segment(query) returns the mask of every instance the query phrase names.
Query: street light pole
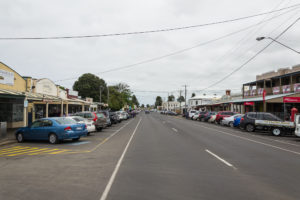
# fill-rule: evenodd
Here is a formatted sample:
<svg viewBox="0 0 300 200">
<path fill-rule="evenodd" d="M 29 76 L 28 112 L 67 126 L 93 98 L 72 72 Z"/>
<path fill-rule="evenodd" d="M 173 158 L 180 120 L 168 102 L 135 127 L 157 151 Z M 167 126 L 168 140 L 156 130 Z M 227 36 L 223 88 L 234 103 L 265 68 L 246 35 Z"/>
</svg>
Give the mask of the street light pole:
<svg viewBox="0 0 300 200">
<path fill-rule="evenodd" d="M 274 39 L 270 37 L 257 37 L 256 40 L 259 41 L 266 39 L 269 39 L 287 48 L 297 53 L 298 54 L 300 54 L 300 52 L 295 50 L 295 49 L 292 48 Z"/>
</svg>

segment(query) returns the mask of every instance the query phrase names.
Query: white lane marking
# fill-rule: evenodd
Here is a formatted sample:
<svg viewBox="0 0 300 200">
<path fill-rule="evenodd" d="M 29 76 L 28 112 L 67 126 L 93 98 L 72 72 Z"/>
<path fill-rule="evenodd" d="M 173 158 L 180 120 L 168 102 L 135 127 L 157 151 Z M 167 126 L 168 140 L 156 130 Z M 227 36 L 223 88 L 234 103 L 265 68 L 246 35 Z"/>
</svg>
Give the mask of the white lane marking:
<svg viewBox="0 0 300 200">
<path fill-rule="evenodd" d="M 230 163 L 223 159 L 217 155 L 213 153 L 207 149 L 205 151 L 213 156 L 228 166 L 233 168 L 236 169 L 238 168 L 236 168 Z"/>
<path fill-rule="evenodd" d="M 245 137 L 239 136 L 232 134 L 222 131 L 216 129 L 210 128 L 204 126 L 200 126 L 211 130 L 212 130 L 228 135 L 242 139 L 253 142 L 255 143 L 264 145 L 270 147 L 284 151 L 292 153 L 299 155 L 300 155 L 300 152 L 298 152 L 290 150 L 283 148 L 273 145 L 258 141 L 251 139 Z"/>
<path fill-rule="evenodd" d="M 178 132 L 178 130 L 174 128 L 172 128 L 173 131 Z"/>
<path fill-rule="evenodd" d="M 106 200 L 108 194 L 111 188 L 116 176 L 118 172 L 125 155 L 132 140 L 142 119 L 140 119 L 130 138 L 120 158 L 117 163 L 117 165 L 116 165 L 114 170 L 104 191 L 101 196 L 100 200 Z"/>
</svg>

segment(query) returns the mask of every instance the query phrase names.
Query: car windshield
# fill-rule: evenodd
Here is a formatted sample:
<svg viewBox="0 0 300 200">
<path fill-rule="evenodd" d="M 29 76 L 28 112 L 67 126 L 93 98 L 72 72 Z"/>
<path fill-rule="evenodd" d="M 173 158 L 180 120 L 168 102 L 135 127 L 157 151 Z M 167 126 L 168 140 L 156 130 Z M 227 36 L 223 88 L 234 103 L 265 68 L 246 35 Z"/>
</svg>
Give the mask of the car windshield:
<svg viewBox="0 0 300 200">
<path fill-rule="evenodd" d="M 76 121 L 76 122 L 85 121 L 85 119 L 81 117 L 77 116 L 76 117 L 72 117 L 72 119 Z"/>
<path fill-rule="evenodd" d="M 78 123 L 73 119 L 69 118 L 65 118 L 61 117 L 63 118 L 55 118 L 55 120 L 58 124 L 63 125 L 73 124 Z"/>
</svg>

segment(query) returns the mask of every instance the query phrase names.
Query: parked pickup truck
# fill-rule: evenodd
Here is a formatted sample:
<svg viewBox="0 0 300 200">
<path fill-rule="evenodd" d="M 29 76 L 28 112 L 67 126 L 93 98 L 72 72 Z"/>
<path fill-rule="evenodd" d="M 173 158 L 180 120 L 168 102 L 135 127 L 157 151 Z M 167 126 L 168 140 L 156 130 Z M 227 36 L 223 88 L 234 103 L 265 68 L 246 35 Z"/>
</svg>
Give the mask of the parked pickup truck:
<svg viewBox="0 0 300 200">
<path fill-rule="evenodd" d="M 256 130 L 256 129 L 261 130 L 270 131 L 273 135 L 277 136 L 285 134 L 290 134 L 294 133 L 299 136 L 300 136 L 300 123 L 298 126 L 300 115 L 296 115 L 296 123 L 287 121 L 282 121 L 281 119 L 274 115 L 270 113 L 260 112 L 247 112 L 241 119 L 240 127 L 244 129 L 249 132 L 252 132 Z"/>
</svg>

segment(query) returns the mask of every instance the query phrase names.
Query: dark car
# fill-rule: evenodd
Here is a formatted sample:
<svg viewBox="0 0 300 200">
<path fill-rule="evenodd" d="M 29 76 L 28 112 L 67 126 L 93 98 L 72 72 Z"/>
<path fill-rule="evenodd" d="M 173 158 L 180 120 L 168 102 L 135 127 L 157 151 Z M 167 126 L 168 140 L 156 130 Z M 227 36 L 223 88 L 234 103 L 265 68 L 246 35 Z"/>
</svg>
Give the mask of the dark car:
<svg viewBox="0 0 300 200">
<path fill-rule="evenodd" d="M 116 124 L 121 122 L 121 120 L 118 115 L 114 112 L 109 112 L 110 119 L 113 124 Z"/>
<path fill-rule="evenodd" d="M 212 117 L 210 116 L 215 115 L 218 113 L 216 112 L 208 112 L 203 116 L 205 117 L 201 118 L 201 121 L 205 122 L 209 122 L 207 121 Z"/>
<path fill-rule="evenodd" d="M 18 142 L 22 142 L 25 140 L 48 140 L 50 144 L 55 144 L 65 139 L 71 139 L 75 141 L 79 140 L 82 136 L 86 136 L 88 132 L 86 124 L 78 123 L 74 120 L 66 117 L 52 117 L 50 118 L 44 118 L 34 121 L 30 126 L 26 127 L 19 128 L 16 132 L 16 138 Z"/>
<path fill-rule="evenodd" d="M 100 131 L 107 126 L 107 121 L 105 116 L 101 113 L 98 113 L 86 111 L 84 112 L 75 113 L 74 116 L 79 116 L 89 120 L 93 120 L 96 127 L 97 131 Z"/>
<path fill-rule="evenodd" d="M 167 113 L 167 115 L 176 116 L 178 114 L 175 112 L 171 111 L 167 111 L 166 115 Z"/>
<path fill-rule="evenodd" d="M 150 114 L 150 111 L 149 110 L 145 110 L 145 114 Z"/>
<path fill-rule="evenodd" d="M 209 112 L 207 111 L 203 111 L 199 113 L 198 120 L 200 121 L 204 121 L 204 119 L 205 115 Z"/>
<path fill-rule="evenodd" d="M 256 129 L 263 129 L 263 127 L 257 126 L 255 124 L 255 120 L 260 120 L 277 121 L 282 121 L 281 119 L 274 115 L 270 113 L 264 112 L 249 112 L 245 114 L 244 117 L 241 118 L 240 122 L 240 126 L 243 130 L 244 129 L 249 132 L 253 132 Z"/>
<path fill-rule="evenodd" d="M 219 124 L 220 124 L 221 120 L 223 120 L 224 117 L 228 117 L 232 116 L 236 114 L 237 114 L 239 113 L 228 111 L 221 111 L 217 113 L 215 122 Z"/>
<path fill-rule="evenodd" d="M 110 118 L 109 111 L 107 110 L 102 110 L 97 112 L 103 114 L 106 118 L 106 124 L 108 127 L 112 125 Z"/>
</svg>

